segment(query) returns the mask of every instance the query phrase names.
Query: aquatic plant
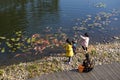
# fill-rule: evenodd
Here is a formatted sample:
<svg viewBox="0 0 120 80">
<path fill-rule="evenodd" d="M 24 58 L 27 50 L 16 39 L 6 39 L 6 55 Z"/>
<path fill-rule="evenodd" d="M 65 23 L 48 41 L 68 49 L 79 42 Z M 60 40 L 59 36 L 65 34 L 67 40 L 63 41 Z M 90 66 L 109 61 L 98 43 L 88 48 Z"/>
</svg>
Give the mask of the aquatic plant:
<svg viewBox="0 0 120 80">
<path fill-rule="evenodd" d="M 10 38 L 2 36 L 0 36 L 0 53 L 14 53 L 21 52 L 23 53 L 31 51 L 29 50 L 34 50 L 36 54 L 41 53 L 43 53 L 44 50 L 50 48 L 59 47 L 65 43 L 65 40 L 68 36 L 68 34 L 64 32 L 63 33 L 64 29 L 64 28 L 61 27 L 55 30 L 58 32 L 54 33 L 52 28 L 50 27 L 46 27 L 44 30 L 45 34 L 44 35 L 36 33 L 29 37 L 24 35 L 24 32 L 22 31 L 18 31 L 13 33 L 14 35 Z M 74 38 L 78 40 L 79 40 L 80 37 L 78 36 L 82 33 L 78 31 L 88 30 L 88 28 L 100 28 L 102 30 L 111 23 L 111 20 L 116 20 L 114 21 L 118 20 L 117 15 L 119 15 L 120 13 L 120 11 L 115 9 L 111 10 L 113 11 L 107 12 L 100 12 L 95 15 L 95 16 L 88 14 L 87 13 L 86 17 L 78 18 L 75 20 L 77 21 L 75 26 L 73 26 L 73 29 L 72 27 L 74 33 L 73 34 Z M 103 6 L 103 3 L 98 4 Z"/>
<path fill-rule="evenodd" d="M 115 9 L 114 9 L 109 12 L 102 11 L 98 13 L 97 12 L 95 16 L 93 15 L 89 15 L 91 14 L 86 15 L 86 17 L 82 18 L 84 17 L 75 20 L 76 22 L 75 21 L 76 25 L 74 27 L 73 25 L 73 30 L 76 31 L 88 30 L 88 28 L 99 28 L 103 30 L 104 28 L 105 27 L 109 25 L 112 21 L 112 20 L 117 21 L 118 20 L 117 16 L 120 15 L 120 11 Z"/>
<path fill-rule="evenodd" d="M 43 51 L 44 50 L 49 47 L 49 48 L 58 47 L 63 44 L 64 41 L 66 37 L 66 34 L 62 33 L 61 33 L 45 34 L 43 38 L 43 36 L 40 36 L 40 34 L 36 34 L 38 33 L 31 35 L 33 36 L 29 37 L 24 36 L 23 32 L 21 31 L 17 31 L 19 32 L 15 32 L 13 36 L 10 38 L 4 37 L 0 37 L 1 42 L 0 45 L 0 52 L 3 53 L 11 53 L 24 52 L 22 53 L 29 52 L 31 50 L 33 50 L 38 53 L 42 53 Z"/>
<path fill-rule="evenodd" d="M 1 48 L 1 53 L 13 53 L 19 50 L 22 51 L 22 49 L 26 47 L 27 45 L 24 44 L 25 40 L 24 42 L 23 33 L 22 31 L 17 31 L 19 32 L 15 32 L 13 36 L 11 38 L 3 37 L 0 38 L 1 42 L 1 46 L 0 44 Z"/>
<path fill-rule="evenodd" d="M 106 6 L 106 4 L 102 2 L 98 2 L 100 3 L 96 3 L 94 6 L 98 8 L 105 8 Z"/>
</svg>

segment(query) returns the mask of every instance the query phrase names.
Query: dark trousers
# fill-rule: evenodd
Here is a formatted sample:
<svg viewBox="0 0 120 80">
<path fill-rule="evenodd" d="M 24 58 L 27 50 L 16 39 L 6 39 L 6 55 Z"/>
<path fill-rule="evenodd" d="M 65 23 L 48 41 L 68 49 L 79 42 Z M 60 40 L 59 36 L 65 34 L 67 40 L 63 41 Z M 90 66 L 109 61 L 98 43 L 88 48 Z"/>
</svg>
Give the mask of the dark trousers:
<svg viewBox="0 0 120 80">
<path fill-rule="evenodd" d="M 84 68 L 83 72 L 88 72 L 92 71 L 93 68 Z"/>
<path fill-rule="evenodd" d="M 73 48 L 73 51 L 76 56 L 76 48 Z"/>
<path fill-rule="evenodd" d="M 72 61 L 72 57 L 69 57 L 68 62 L 71 62 Z"/>
<path fill-rule="evenodd" d="M 82 46 L 83 50 L 86 50 L 87 52 L 87 47 Z"/>
</svg>

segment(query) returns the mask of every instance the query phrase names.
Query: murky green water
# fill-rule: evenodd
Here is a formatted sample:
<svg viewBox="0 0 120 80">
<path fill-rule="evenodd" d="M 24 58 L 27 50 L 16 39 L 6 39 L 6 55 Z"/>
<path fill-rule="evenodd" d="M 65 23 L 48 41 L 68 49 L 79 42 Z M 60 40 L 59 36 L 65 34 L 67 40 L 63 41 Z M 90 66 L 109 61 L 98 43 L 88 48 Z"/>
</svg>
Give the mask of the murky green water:
<svg viewBox="0 0 120 80">
<path fill-rule="evenodd" d="M 21 30 L 22 31 L 26 31 L 26 35 L 30 36 L 33 34 L 38 33 L 43 35 L 47 32 L 44 31 L 48 28 L 52 31 L 50 32 L 57 32 L 59 28 L 63 27 L 62 28 L 62 31 L 71 36 L 76 32 L 82 33 L 87 32 L 90 34 L 92 42 L 93 41 L 98 41 L 109 40 L 114 36 L 119 36 L 120 32 L 120 12 L 119 14 L 120 8 L 120 4 L 119 6 L 120 0 L 18 0 L 20 1 L 14 0 L 0 0 L 0 35 L 3 36 L 12 34 L 13 32 Z M 95 18 L 97 15 L 101 15 L 100 12 L 105 12 L 105 14 L 111 14 L 113 15 L 108 17 L 110 18 L 105 19 L 101 19 L 101 21 L 97 22 Z M 87 24 L 92 24 L 96 21 L 96 23 L 99 23 L 103 25 L 101 26 L 100 26 L 96 24 L 96 26 L 91 27 Z M 105 5 L 101 6 L 95 4 L 99 4 L 101 2 Z M 76 27 L 80 28 L 75 30 L 72 28 Z M 87 22 L 88 17 L 90 20 L 90 18 L 92 19 Z M 108 21 L 108 24 L 106 25 L 105 21 Z M 99 17 L 101 17 L 106 15 L 101 14 L 103 15 Z M 81 22 L 83 21 L 87 21 L 85 22 Z"/>
</svg>

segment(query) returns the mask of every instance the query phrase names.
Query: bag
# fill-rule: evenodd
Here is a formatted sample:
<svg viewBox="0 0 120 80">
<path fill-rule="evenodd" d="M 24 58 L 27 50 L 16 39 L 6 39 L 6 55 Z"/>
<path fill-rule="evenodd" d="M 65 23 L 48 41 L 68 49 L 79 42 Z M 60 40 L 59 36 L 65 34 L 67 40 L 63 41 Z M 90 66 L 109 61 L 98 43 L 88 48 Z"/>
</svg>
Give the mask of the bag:
<svg viewBox="0 0 120 80">
<path fill-rule="evenodd" d="M 84 66 L 80 65 L 78 67 L 78 71 L 81 72 L 83 72 L 84 68 Z"/>
</svg>

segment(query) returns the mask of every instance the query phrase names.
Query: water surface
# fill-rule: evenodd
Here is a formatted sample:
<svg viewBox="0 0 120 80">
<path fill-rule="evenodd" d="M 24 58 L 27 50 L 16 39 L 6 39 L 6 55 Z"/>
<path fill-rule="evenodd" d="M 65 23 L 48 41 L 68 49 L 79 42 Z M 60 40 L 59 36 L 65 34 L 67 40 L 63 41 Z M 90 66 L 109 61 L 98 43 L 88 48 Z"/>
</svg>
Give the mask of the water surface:
<svg viewBox="0 0 120 80">
<path fill-rule="evenodd" d="M 74 26 L 81 27 L 79 19 L 86 19 L 86 15 L 91 15 L 93 19 L 99 12 L 102 12 L 111 13 L 113 9 L 118 10 L 119 12 L 120 8 L 120 4 L 119 6 L 120 0 L 26 0 L 22 1 L 10 0 L 1 0 L 0 3 L 0 34 L 1 36 L 10 35 L 14 32 L 19 30 L 26 31 L 26 35 L 30 36 L 33 34 L 38 33 L 43 35 L 47 32 L 43 31 L 47 28 L 51 28 L 52 30 L 52 32 L 57 32 L 57 28 L 58 30 L 61 26 L 64 32 L 70 36 L 72 36 L 75 32 L 73 29 Z M 80 33 L 83 33 L 88 32 L 90 36 L 92 42 L 96 41 L 97 42 L 101 42 L 104 40 L 111 40 L 111 37 L 116 36 L 120 36 L 120 16 L 117 12 L 117 15 L 113 17 L 110 18 L 111 23 L 109 23 L 109 25 L 104 26 L 104 28 L 96 27 L 92 28 L 87 26 L 83 26 L 88 29 L 85 30 L 79 30 Z M 105 8 L 101 7 L 97 7 L 94 5 L 101 2 L 103 3 L 107 6 Z M 113 19 L 115 18 L 116 20 Z"/>
</svg>

